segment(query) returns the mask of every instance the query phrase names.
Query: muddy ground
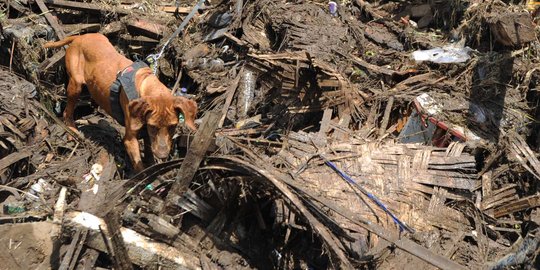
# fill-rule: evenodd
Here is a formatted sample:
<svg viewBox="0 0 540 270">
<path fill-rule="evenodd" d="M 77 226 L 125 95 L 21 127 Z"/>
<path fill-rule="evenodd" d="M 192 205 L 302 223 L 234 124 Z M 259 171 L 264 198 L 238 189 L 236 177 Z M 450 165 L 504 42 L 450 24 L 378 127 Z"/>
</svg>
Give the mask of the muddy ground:
<svg viewBox="0 0 540 270">
<path fill-rule="evenodd" d="M 531 1 L 484 1 L 468 0 L 434 1 L 281 1 L 259 0 L 207 1 L 198 7 L 197 1 L 152 1 L 20 1 L 0 1 L 0 207 L 0 269 L 525 269 L 537 269 L 540 238 L 539 152 L 538 67 L 540 63 L 536 4 Z M 190 132 L 183 124 L 177 128 L 170 159 L 135 175 L 122 143 L 123 128 L 93 103 L 86 91 L 76 109 L 78 134 L 71 133 L 62 122 L 67 80 L 62 49 L 43 49 L 42 44 L 62 37 L 97 32 L 107 36 L 116 49 L 134 61 L 156 53 L 167 43 L 155 73 L 175 94 L 184 93 L 199 104 L 198 132 Z M 186 24 L 178 36 L 170 36 L 184 20 Z"/>
</svg>

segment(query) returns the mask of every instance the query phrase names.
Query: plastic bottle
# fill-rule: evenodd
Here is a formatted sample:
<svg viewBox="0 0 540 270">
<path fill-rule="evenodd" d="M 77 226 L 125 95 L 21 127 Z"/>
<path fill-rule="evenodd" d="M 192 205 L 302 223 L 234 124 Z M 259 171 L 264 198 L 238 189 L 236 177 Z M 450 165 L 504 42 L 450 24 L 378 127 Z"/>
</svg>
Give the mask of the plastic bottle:
<svg viewBox="0 0 540 270">
<path fill-rule="evenodd" d="M 241 79 L 240 91 L 239 95 L 240 115 L 239 113 L 240 118 L 245 118 L 250 108 L 252 102 L 254 98 L 256 82 L 257 79 L 255 71 L 247 67 L 246 67 L 242 76 Z"/>
</svg>

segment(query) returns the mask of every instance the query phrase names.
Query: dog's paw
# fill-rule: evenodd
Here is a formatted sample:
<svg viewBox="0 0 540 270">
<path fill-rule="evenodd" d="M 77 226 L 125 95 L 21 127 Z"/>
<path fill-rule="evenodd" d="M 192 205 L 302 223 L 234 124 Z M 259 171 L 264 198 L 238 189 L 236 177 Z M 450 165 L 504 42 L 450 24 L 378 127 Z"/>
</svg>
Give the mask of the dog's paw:
<svg viewBox="0 0 540 270">
<path fill-rule="evenodd" d="M 70 141 L 77 141 L 77 139 L 73 136 L 75 135 L 76 136 L 79 138 L 84 138 L 83 134 L 79 131 L 80 130 L 70 128 L 70 129 L 73 133 L 74 135 L 72 135 L 72 133 L 68 132 L 67 133 L 67 140 Z"/>
</svg>

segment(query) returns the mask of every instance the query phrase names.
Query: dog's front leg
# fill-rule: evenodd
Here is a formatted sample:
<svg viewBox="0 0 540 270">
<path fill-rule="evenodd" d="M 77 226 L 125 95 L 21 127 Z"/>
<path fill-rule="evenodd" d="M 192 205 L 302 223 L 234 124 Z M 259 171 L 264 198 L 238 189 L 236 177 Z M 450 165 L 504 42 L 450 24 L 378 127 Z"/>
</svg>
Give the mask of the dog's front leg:
<svg viewBox="0 0 540 270">
<path fill-rule="evenodd" d="M 137 139 L 137 135 L 138 131 L 134 131 L 127 129 L 126 128 L 126 133 L 124 139 L 124 144 L 133 166 L 136 172 L 141 172 L 144 168 L 144 166 L 142 162 L 140 152 L 139 143 Z"/>
<path fill-rule="evenodd" d="M 149 166 L 153 165 L 155 162 L 153 153 L 151 147 L 151 141 L 147 132 L 145 132 L 144 136 L 143 134 L 144 150 L 144 162 Z"/>
</svg>

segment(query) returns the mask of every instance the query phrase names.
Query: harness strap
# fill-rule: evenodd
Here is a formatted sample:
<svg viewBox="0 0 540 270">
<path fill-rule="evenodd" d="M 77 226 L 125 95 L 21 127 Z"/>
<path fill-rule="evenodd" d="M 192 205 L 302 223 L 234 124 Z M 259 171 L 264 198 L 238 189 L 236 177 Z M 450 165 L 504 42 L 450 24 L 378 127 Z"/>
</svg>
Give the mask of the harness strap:
<svg viewBox="0 0 540 270">
<path fill-rule="evenodd" d="M 129 101 L 139 98 L 139 94 L 136 89 L 135 82 L 135 75 L 138 70 L 145 67 L 148 67 L 148 65 L 142 61 L 137 61 L 135 62 L 118 73 L 116 79 L 112 84 L 110 88 L 110 95 L 111 113 L 113 118 L 120 124 L 124 126 L 125 124 L 125 115 L 120 103 L 120 93 L 122 89 L 127 97 Z"/>
</svg>

